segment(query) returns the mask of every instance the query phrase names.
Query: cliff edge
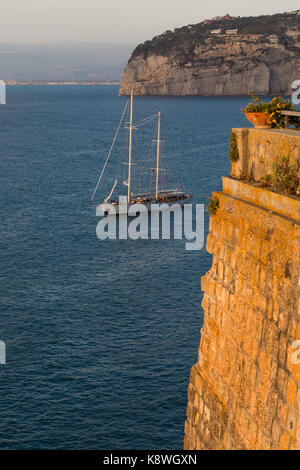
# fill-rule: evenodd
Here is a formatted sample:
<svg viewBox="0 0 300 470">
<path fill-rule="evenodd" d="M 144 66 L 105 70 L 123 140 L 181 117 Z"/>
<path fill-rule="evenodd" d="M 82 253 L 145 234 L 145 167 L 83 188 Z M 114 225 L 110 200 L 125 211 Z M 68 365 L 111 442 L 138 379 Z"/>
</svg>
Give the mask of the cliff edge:
<svg viewBox="0 0 300 470">
<path fill-rule="evenodd" d="M 185 428 L 184 449 L 261 450 L 277 449 L 286 450 L 300 449 L 300 197 L 279 192 L 265 186 L 264 180 L 283 159 L 288 156 L 290 165 L 300 165 L 300 131 L 286 130 L 233 129 L 238 145 L 238 157 L 232 165 L 231 177 L 223 177 L 223 190 L 213 194 L 218 201 L 216 213 L 210 217 L 210 227 L 207 243 L 207 251 L 213 255 L 212 267 L 202 280 L 204 320 L 197 364 L 192 368 L 188 393 L 187 418 Z"/>
<path fill-rule="evenodd" d="M 293 81 L 300 78 L 300 20 L 299 11 L 285 14 L 244 18 L 234 18 L 228 17 L 212 20 L 166 32 L 140 45 L 134 50 L 123 75 L 120 91 L 120 95 L 129 95 L 132 89 L 135 95 L 208 95 L 215 96 L 246 95 L 250 89 L 261 95 L 290 94 L 290 88 Z"/>
</svg>

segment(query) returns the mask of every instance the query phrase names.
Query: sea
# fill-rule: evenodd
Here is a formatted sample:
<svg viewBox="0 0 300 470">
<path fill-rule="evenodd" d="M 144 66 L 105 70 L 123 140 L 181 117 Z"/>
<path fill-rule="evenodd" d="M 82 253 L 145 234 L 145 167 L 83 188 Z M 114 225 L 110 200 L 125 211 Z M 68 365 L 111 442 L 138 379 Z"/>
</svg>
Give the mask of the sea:
<svg viewBox="0 0 300 470">
<path fill-rule="evenodd" d="M 119 86 L 79 86 L 8 86 L 6 105 L 0 105 L 0 161 L 1 203 L 0 247 L 1 253 L 0 282 L 0 340 L 6 344 L 6 364 L 0 364 L 0 449 L 182 449 L 190 368 L 196 363 L 203 317 L 200 279 L 211 266 L 211 256 L 204 250 L 187 252 L 184 240 L 99 240 L 96 235 L 97 218 L 94 206 L 88 206 L 127 99 L 119 96 Z M 244 97 L 136 97 L 134 103 L 136 120 L 162 111 L 162 134 L 166 156 L 179 174 L 186 190 L 193 190 L 193 204 L 206 204 L 213 190 L 221 190 L 222 176 L 231 173 L 228 153 L 231 128 L 248 126 L 240 108 L 249 101 Z M 120 151 L 119 143 L 111 156 L 104 179 L 107 184 L 114 181 L 114 164 Z M 102 202 L 106 189 L 100 185 L 94 201 Z M 209 217 L 205 212 L 205 230 L 207 234 Z"/>
</svg>

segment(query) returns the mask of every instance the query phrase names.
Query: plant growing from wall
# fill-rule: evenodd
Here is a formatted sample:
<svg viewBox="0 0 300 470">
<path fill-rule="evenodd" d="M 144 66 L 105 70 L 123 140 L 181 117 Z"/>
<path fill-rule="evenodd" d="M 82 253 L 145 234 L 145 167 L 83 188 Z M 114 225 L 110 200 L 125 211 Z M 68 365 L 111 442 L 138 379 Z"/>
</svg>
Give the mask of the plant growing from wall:
<svg viewBox="0 0 300 470">
<path fill-rule="evenodd" d="M 296 164 L 291 164 L 289 159 L 287 156 L 283 156 L 279 161 L 273 164 L 273 174 L 269 174 L 263 177 L 262 181 L 266 186 L 270 186 L 281 191 L 285 193 L 294 193 L 300 196 L 300 180 L 299 176 L 300 162 L 294 163 Z"/>
<path fill-rule="evenodd" d="M 210 199 L 209 197 L 209 202 L 206 207 L 210 215 L 212 216 L 216 215 L 220 203 L 218 198 L 216 197 L 211 197 Z"/>
<path fill-rule="evenodd" d="M 234 162 L 238 161 L 239 157 L 239 153 L 238 146 L 237 137 L 235 133 L 233 132 L 231 133 L 230 142 L 230 147 L 229 156 L 231 161 Z"/>
<path fill-rule="evenodd" d="M 300 186 L 299 175 L 298 177 L 299 169 L 299 162 L 294 164 L 290 164 L 288 157 L 284 156 L 279 161 L 273 164 L 274 173 L 272 177 L 273 185 L 280 190 L 286 193 L 294 193 L 299 194 Z"/>
<path fill-rule="evenodd" d="M 272 180 L 273 182 L 272 175 L 270 174 L 268 174 L 266 175 L 261 178 L 261 182 L 266 186 L 272 186 Z"/>
</svg>

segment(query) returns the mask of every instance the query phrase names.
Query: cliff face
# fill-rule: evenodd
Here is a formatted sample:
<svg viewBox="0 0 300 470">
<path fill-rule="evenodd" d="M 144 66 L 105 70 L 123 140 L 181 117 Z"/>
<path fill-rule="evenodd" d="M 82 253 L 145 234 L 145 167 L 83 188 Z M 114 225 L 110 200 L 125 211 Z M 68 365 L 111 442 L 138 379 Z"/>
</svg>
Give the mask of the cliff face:
<svg viewBox="0 0 300 470">
<path fill-rule="evenodd" d="M 219 208 L 210 221 L 207 249 L 213 256 L 212 268 L 202 279 L 204 320 L 197 364 L 192 368 L 188 393 L 187 419 L 185 429 L 185 449 L 300 449 L 300 362 L 296 352 L 300 343 L 300 198 L 272 191 L 259 183 L 263 177 L 272 172 L 272 164 L 288 154 L 291 162 L 300 161 L 300 137 L 298 131 L 276 130 L 234 129 L 238 141 L 239 159 L 232 166 L 232 178 L 223 178 L 223 191 L 213 195 L 219 199 Z"/>
<path fill-rule="evenodd" d="M 292 81 L 300 77 L 300 15 L 294 14 L 251 18 L 245 18 L 214 22 L 210 24 L 202 24 L 181 28 L 173 33 L 169 31 L 137 47 L 129 61 L 121 82 L 120 94 L 129 94 L 132 89 L 135 95 L 245 95 L 250 89 L 260 94 L 289 94 Z"/>
</svg>

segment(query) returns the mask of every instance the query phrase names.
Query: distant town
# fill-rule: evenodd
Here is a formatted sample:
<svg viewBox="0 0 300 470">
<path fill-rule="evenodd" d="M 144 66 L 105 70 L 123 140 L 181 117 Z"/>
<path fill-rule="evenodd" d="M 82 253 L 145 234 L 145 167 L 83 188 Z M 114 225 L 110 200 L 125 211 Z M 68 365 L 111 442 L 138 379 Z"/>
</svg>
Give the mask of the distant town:
<svg viewBox="0 0 300 470">
<path fill-rule="evenodd" d="M 4 80 L 5 84 L 7 85 L 11 85 L 15 86 L 20 85 L 47 85 L 51 86 L 60 85 L 86 85 L 90 86 L 101 85 L 118 85 L 121 83 L 118 81 L 50 81 L 30 80 Z"/>
</svg>

